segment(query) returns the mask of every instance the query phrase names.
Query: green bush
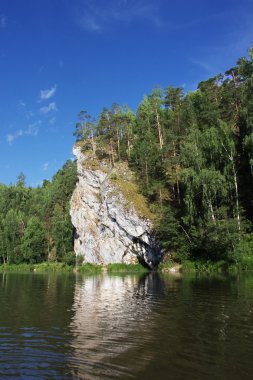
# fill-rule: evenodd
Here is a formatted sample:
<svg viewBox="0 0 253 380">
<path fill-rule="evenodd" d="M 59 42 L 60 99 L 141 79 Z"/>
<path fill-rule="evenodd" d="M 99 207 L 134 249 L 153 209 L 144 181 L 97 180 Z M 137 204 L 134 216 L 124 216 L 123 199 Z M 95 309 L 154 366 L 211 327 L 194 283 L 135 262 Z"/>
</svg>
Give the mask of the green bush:
<svg viewBox="0 0 253 380">
<path fill-rule="evenodd" d="M 225 260 L 221 260 L 213 262 L 214 261 L 209 260 L 203 261 L 205 260 L 198 260 L 194 261 L 186 260 L 182 262 L 182 271 L 187 272 L 193 271 L 204 272 L 223 272 L 229 269 L 229 263 Z"/>
<path fill-rule="evenodd" d="M 195 262 L 189 260 L 186 260 L 182 261 L 182 271 L 187 272 L 195 271 L 196 269 Z"/>
<path fill-rule="evenodd" d="M 76 258 L 76 264 L 77 266 L 81 266 L 82 265 L 84 260 L 84 256 L 82 255 L 77 255 Z"/>
<path fill-rule="evenodd" d="M 68 265 L 75 266 L 76 264 L 76 256 L 75 252 L 71 251 L 72 252 L 69 252 L 63 255 L 62 260 L 62 262 Z"/>
<path fill-rule="evenodd" d="M 71 272 L 73 271 L 73 267 L 65 264 L 66 263 L 53 262 L 55 263 L 49 262 L 42 262 L 44 263 L 35 264 L 34 267 L 34 271 L 39 272 L 63 272 Z"/>
<path fill-rule="evenodd" d="M 102 267 L 101 265 L 97 265 L 89 263 L 85 263 L 78 267 L 78 272 L 83 274 L 90 273 L 88 274 L 97 273 L 101 273 L 102 269 Z"/>
<path fill-rule="evenodd" d="M 244 235 L 235 247 L 234 250 L 233 258 L 239 269 L 246 270 L 253 270 L 253 233 L 249 234 Z"/>
<path fill-rule="evenodd" d="M 32 272 L 34 269 L 34 265 L 32 264 L 21 263 L 19 264 L 6 264 L 0 265 L 0 272 Z"/>
<path fill-rule="evenodd" d="M 149 270 L 140 264 L 129 264 L 119 263 L 115 263 L 113 264 L 108 264 L 107 269 L 107 270 L 109 273 L 126 272 L 146 272 Z"/>
</svg>

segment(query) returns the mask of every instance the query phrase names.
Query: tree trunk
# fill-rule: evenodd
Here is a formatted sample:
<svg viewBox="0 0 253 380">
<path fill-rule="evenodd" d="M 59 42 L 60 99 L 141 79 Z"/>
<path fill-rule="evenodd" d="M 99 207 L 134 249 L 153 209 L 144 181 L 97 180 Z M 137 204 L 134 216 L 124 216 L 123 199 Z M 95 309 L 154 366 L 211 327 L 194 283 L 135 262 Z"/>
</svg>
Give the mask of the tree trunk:
<svg viewBox="0 0 253 380">
<path fill-rule="evenodd" d="M 131 142 L 131 127 L 128 123 L 127 126 L 127 151 L 128 159 L 130 158 Z"/>
<path fill-rule="evenodd" d="M 156 110 L 156 115 L 157 125 L 159 140 L 160 150 L 162 150 L 164 143 L 163 138 L 162 131 L 160 123 L 159 116 L 157 109 Z"/>
<path fill-rule="evenodd" d="M 146 182 L 147 190 L 149 188 L 149 184 L 148 169 L 148 165 L 147 158 L 145 158 L 145 170 L 146 178 Z"/>
<path fill-rule="evenodd" d="M 216 225 L 216 220 L 213 207 L 212 203 L 210 199 L 208 199 L 208 203 L 210 210 L 211 214 L 211 218 L 214 224 Z"/>
<path fill-rule="evenodd" d="M 120 159 L 120 140 L 119 135 L 119 131 L 118 127 L 116 131 L 117 135 L 117 142 L 118 156 L 119 161 Z"/>
<path fill-rule="evenodd" d="M 111 137 L 110 140 L 110 151 L 112 163 L 113 168 L 115 163 L 114 156 L 113 143 Z"/>
<path fill-rule="evenodd" d="M 95 155 L 96 149 L 96 145 L 93 133 L 93 131 L 91 135 L 92 147 L 93 152 Z"/>
<path fill-rule="evenodd" d="M 180 207 L 181 203 L 180 194 L 179 177 L 178 175 L 179 173 L 179 168 L 180 170 L 179 164 L 176 164 L 176 181 L 177 189 L 178 203 Z"/>
<path fill-rule="evenodd" d="M 240 233 L 241 229 L 240 215 L 239 208 L 239 200 L 238 187 L 238 183 L 237 176 L 234 163 L 233 157 L 231 155 L 232 167 L 234 179 L 235 190 L 236 200 L 236 206 L 237 220 L 238 230 Z"/>
</svg>

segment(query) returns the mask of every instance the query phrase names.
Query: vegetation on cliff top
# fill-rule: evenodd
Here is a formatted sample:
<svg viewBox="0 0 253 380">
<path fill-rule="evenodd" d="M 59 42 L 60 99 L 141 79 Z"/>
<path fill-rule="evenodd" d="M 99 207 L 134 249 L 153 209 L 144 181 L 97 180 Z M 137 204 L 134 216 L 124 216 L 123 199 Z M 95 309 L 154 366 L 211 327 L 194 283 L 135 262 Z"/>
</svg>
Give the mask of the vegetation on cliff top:
<svg viewBox="0 0 253 380">
<path fill-rule="evenodd" d="M 147 204 L 147 200 L 140 192 L 139 188 L 136 183 L 124 180 L 123 178 L 113 177 L 112 181 L 115 187 L 121 192 L 128 203 L 129 208 L 133 207 L 139 216 L 152 220 L 154 219 L 154 216 L 150 210 Z"/>
</svg>

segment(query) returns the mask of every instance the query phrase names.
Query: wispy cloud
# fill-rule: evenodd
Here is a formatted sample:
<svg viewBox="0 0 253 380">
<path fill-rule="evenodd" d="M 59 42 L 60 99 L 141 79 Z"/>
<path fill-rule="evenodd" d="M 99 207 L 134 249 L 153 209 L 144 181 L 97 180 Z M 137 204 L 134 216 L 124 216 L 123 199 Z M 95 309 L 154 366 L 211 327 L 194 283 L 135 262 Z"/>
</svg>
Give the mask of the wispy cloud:
<svg viewBox="0 0 253 380">
<path fill-rule="evenodd" d="M 5 15 L 0 15 L 0 28 L 3 29 L 7 27 L 7 21 Z"/>
<path fill-rule="evenodd" d="M 50 125 L 54 125 L 56 121 L 56 117 L 52 117 L 49 121 L 49 123 Z"/>
<path fill-rule="evenodd" d="M 24 101 L 20 100 L 18 103 L 18 110 L 24 115 L 27 120 L 31 119 L 31 118 L 36 115 L 35 114 L 32 110 L 28 109 L 27 105 Z"/>
<path fill-rule="evenodd" d="M 8 134 L 6 137 L 6 140 L 9 145 L 12 145 L 12 143 L 16 137 L 14 137 L 16 136 L 12 134 Z"/>
<path fill-rule="evenodd" d="M 50 102 L 48 106 L 41 107 L 39 110 L 40 113 L 43 114 L 47 114 L 52 111 L 57 112 L 58 110 L 58 109 L 55 102 Z"/>
<path fill-rule="evenodd" d="M 92 14 L 85 12 L 80 18 L 78 21 L 79 25 L 83 28 L 90 31 L 95 32 L 100 31 L 102 27 L 102 23 L 100 23 L 98 19 L 97 21 L 94 16 Z"/>
<path fill-rule="evenodd" d="M 149 0 L 110 0 L 99 2 L 88 0 L 84 0 L 83 5 L 78 11 L 77 21 L 80 27 L 92 32 L 98 32 L 110 26 L 115 22 L 126 23 L 130 23 L 136 20 L 144 20 L 157 27 L 162 25 L 162 23 L 159 12 L 161 5 L 161 0 L 157 0 L 156 2 Z"/>
<path fill-rule="evenodd" d="M 12 145 L 13 141 L 24 136 L 37 136 L 37 135 L 39 131 L 39 127 L 43 121 L 39 120 L 29 125 L 24 129 L 19 129 L 18 131 L 13 134 L 7 134 L 6 139 L 7 143 L 10 145 Z"/>
<path fill-rule="evenodd" d="M 196 59 L 190 59 L 191 63 L 206 71 L 206 72 L 211 74 L 212 73 L 214 72 L 216 68 L 212 65 L 202 60 Z"/>
<path fill-rule="evenodd" d="M 42 166 L 42 170 L 45 171 L 47 171 L 50 164 L 49 162 L 45 162 Z"/>
<path fill-rule="evenodd" d="M 9 170 L 10 168 L 10 164 L 0 164 L 0 169 Z"/>
<path fill-rule="evenodd" d="M 194 80 L 190 86 L 189 83 L 187 87 L 191 90 L 196 88 L 198 83 L 206 77 L 207 78 L 225 72 L 230 67 L 235 65 L 239 57 L 246 56 L 247 54 L 247 50 L 253 43 L 253 17 L 252 13 L 248 13 L 244 10 L 236 10 L 232 9 L 209 16 L 211 21 L 219 22 L 219 24 L 229 25 L 226 31 L 217 42 L 214 46 L 209 45 L 205 45 L 200 48 L 194 57 L 189 58 L 189 60 L 193 66 L 195 75 Z"/>
<path fill-rule="evenodd" d="M 49 89 L 44 90 L 40 90 L 40 98 L 41 102 L 43 100 L 47 100 L 53 97 L 54 96 L 56 91 L 57 85 L 55 85 L 55 86 Z"/>
</svg>

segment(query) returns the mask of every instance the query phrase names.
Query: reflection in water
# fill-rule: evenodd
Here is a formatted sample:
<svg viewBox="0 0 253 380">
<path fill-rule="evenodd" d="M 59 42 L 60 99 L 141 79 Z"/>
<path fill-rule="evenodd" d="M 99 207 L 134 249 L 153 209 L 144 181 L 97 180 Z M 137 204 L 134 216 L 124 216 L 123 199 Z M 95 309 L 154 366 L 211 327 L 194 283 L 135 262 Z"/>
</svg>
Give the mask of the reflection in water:
<svg viewBox="0 0 253 380">
<path fill-rule="evenodd" d="M 161 277 L 157 274 L 152 273 L 143 277 L 133 276 L 106 276 L 81 279 L 76 285 L 73 309 L 74 313 L 71 325 L 71 331 L 74 338 L 71 344 L 73 349 L 75 365 L 72 374 L 81 379 L 125 379 L 130 378 L 150 380 L 154 378 L 180 380 L 188 378 L 212 380 L 216 379 L 251 379 L 253 347 L 250 342 L 253 337 L 252 299 L 247 296 L 247 304 L 244 303 L 242 295 L 246 291 L 242 287 L 242 281 L 232 277 L 222 276 L 209 276 L 175 277 L 168 275 Z M 253 291 L 253 280 L 250 285 Z"/>
<path fill-rule="evenodd" d="M 0 275 L 0 378 L 21 379 L 83 379 L 90 380 L 99 379 L 178 380 L 192 379 L 201 380 L 225 379 L 242 380 L 251 380 L 253 369 L 253 274 L 233 276 L 176 276 L 151 273 L 143 276 L 135 275 L 107 275 L 84 277 L 76 276 L 25 274 L 16 274 Z"/>
<path fill-rule="evenodd" d="M 151 335 L 150 331 L 153 327 L 151 307 L 155 304 L 150 300 L 156 296 L 161 297 L 164 291 L 164 284 L 157 274 L 151 273 L 141 277 L 130 275 L 121 277 L 117 276 L 111 276 L 91 277 L 80 280 L 76 287 L 73 307 L 75 312 L 71 326 L 71 330 L 74 337 L 72 344 L 75 353 L 77 368 L 76 375 L 80 378 L 90 379 L 99 376 L 103 378 L 122 377 L 131 377 L 133 372 L 145 367 L 153 355 L 152 351 L 143 350 L 143 347 L 149 345 Z M 86 368 L 84 375 L 83 368 L 84 364 Z"/>
</svg>

